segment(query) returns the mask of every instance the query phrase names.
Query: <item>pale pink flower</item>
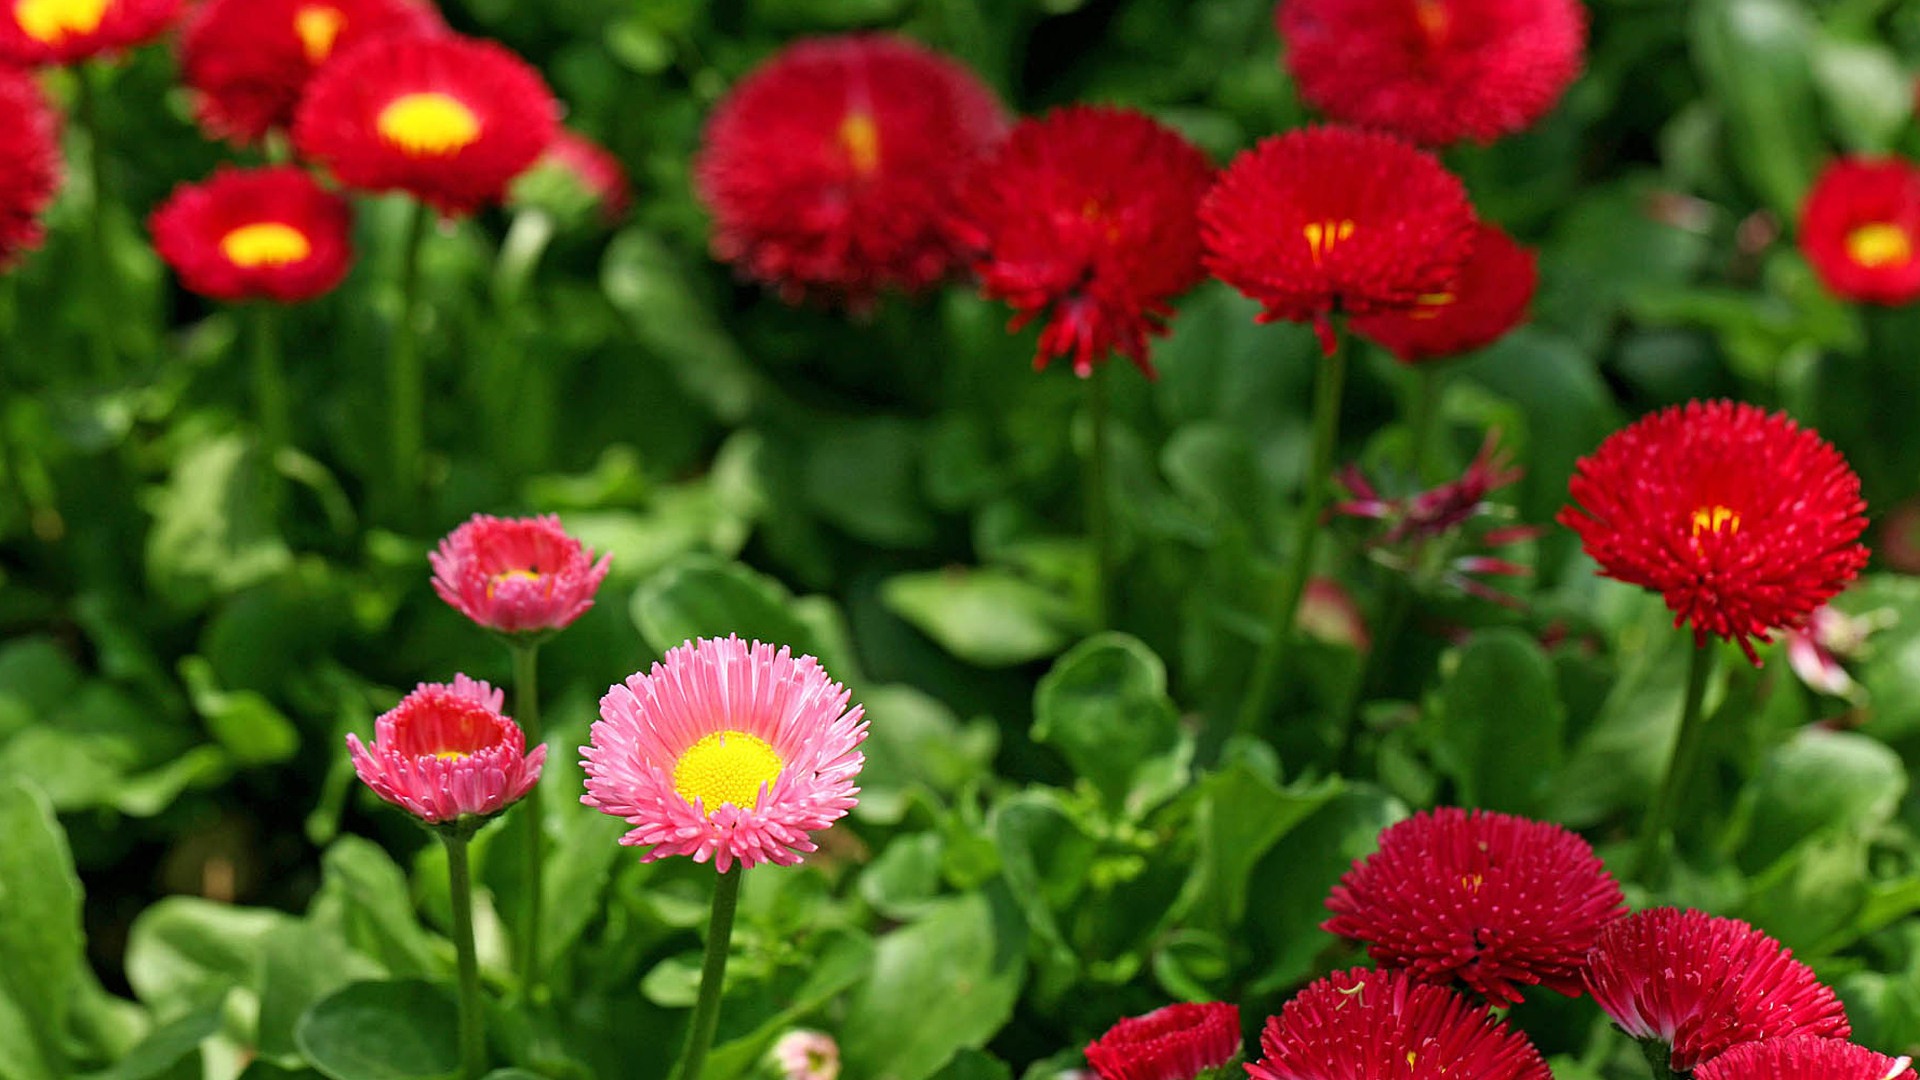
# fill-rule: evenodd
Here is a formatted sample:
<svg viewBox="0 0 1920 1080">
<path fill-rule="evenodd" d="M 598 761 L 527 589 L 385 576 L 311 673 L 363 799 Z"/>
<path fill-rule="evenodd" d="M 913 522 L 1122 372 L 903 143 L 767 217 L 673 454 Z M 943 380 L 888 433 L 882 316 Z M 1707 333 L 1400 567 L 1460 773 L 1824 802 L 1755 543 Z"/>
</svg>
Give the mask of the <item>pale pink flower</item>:
<svg viewBox="0 0 1920 1080">
<path fill-rule="evenodd" d="M 512 520 L 478 514 L 446 536 L 429 558 L 434 573 L 433 586 L 442 599 L 481 626 L 507 634 L 551 632 L 566 627 L 593 605 L 594 595 L 608 572 L 610 555 L 595 561 L 594 553 L 564 531 L 557 515 Z"/>
<path fill-rule="evenodd" d="M 1792 669 L 1805 685 L 1818 692 L 1855 701 L 1862 697 L 1862 689 L 1845 668 L 1844 662 L 1862 657 L 1870 650 L 1869 637 L 1897 621 L 1890 610 L 1882 610 L 1858 616 L 1848 615 L 1830 606 L 1822 606 L 1810 614 L 1806 627 L 1787 630 L 1784 636 L 1787 658 Z"/>
<path fill-rule="evenodd" d="M 868 731 L 861 706 L 848 707 L 849 691 L 832 681 L 812 656 L 792 657 L 788 649 L 732 637 L 688 642 L 670 651 L 646 673 L 636 673 L 604 695 L 581 762 L 587 772 L 585 803 L 635 826 L 620 841 L 627 846 L 651 846 L 642 861 L 684 854 L 726 872 L 735 861 L 749 867 L 764 862 L 790 866 L 817 848 L 808 833 L 828 827 L 856 804 L 856 778 L 865 761 L 858 748 Z"/>
<path fill-rule="evenodd" d="M 501 712 L 504 692 L 461 674 L 450 684 L 422 684 L 378 720 L 371 747 L 352 734 L 345 736 L 356 773 L 381 798 L 432 824 L 497 814 L 527 794 L 539 779 L 547 751 L 543 744 L 527 754 L 522 729 Z"/>
<path fill-rule="evenodd" d="M 832 1037 L 822 1032 L 806 1030 L 793 1030 L 782 1036 L 775 1044 L 772 1055 L 782 1074 L 782 1080 L 837 1080 L 840 1073 L 840 1055 L 838 1045 Z"/>
</svg>

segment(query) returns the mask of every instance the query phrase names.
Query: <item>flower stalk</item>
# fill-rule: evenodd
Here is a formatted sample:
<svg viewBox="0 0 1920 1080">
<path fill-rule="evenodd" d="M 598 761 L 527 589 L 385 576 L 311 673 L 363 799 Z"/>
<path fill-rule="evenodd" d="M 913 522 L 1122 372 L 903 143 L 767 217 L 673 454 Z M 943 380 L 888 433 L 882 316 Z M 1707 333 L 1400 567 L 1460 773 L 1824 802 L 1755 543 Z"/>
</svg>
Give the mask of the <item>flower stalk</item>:
<svg viewBox="0 0 1920 1080">
<path fill-rule="evenodd" d="M 445 847 L 448 860 L 449 886 L 458 974 L 458 1037 L 462 1080 L 477 1080 L 485 1070 L 485 1042 L 472 910 L 472 879 L 469 854 L 473 826 L 457 822 L 434 829 Z"/>
<path fill-rule="evenodd" d="M 673 1080 L 699 1080 L 716 1032 L 733 927 L 745 865 L 727 873 L 718 873 L 705 949 L 700 985 L 684 1051 L 673 1075 Z"/>
<path fill-rule="evenodd" d="M 525 891 L 518 945 L 517 967 L 524 993 L 529 999 L 535 996 L 541 980 L 539 945 L 543 900 L 544 836 L 544 809 L 537 782 L 524 805 L 526 840 L 523 851 Z M 510 639 L 514 676 L 515 716 L 530 743 L 538 744 L 541 739 L 537 676 L 538 640 L 530 638 Z"/>
<path fill-rule="evenodd" d="M 1703 708 L 1706 689 L 1712 675 L 1714 652 L 1710 643 L 1696 643 L 1689 660 L 1688 679 L 1684 695 L 1680 725 L 1671 758 L 1642 828 L 1635 861 L 1636 875 L 1645 883 L 1656 883 L 1662 878 L 1671 848 L 1670 837 L 1682 795 L 1697 774 L 1705 741 L 1706 716 Z"/>
</svg>

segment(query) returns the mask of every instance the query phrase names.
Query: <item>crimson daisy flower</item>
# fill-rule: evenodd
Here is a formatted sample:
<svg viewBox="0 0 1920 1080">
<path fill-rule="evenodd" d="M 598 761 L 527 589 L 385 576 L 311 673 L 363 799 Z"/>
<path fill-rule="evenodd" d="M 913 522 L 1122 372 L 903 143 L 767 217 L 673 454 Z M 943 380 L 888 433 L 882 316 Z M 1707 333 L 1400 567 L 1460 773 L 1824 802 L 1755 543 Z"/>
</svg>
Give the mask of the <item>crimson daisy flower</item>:
<svg viewBox="0 0 1920 1080">
<path fill-rule="evenodd" d="M 1658 908 L 1633 914 L 1606 927 L 1589 956 L 1585 982 L 1596 1003 L 1627 1034 L 1641 1040 L 1656 1040 L 1669 1046 L 1670 1069 L 1684 1073 L 1737 1044 L 1797 1034 L 1842 1038 L 1851 1034 L 1844 1008 L 1833 992 L 1776 940 L 1740 920 L 1714 917 L 1699 911 Z"/>
<path fill-rule="evenodd" d="M 527 794 L 539 780 L 546 754 L 544 744 L 527 753 L 522 729 L 501 712 L 505 694 L 486 683 L 457 674 L 452 684 L 422 684 L 376 722 L 376 737 L 369 746 L 352 733 L 345 737 L 356 773 L 382 799 L 411 813 L 430 826 L 495 816 Z"/>
<path fill-rule="evenodd" d="M 1425 145 L 1446 145 L 1465 140 L 1488 143 L 1528 127 L 1553 108 L 1582 69 L 1587 17 L 1579 0 L 1282 0 L 1276 15 L 1288 68 L 1303 98 L 1339 121 L 1392 131 Z"/>
<path fill-rule="evenodd" d="M 1472 252 L 1454 289 L 1420 296 L 1413 307 L 1381 311 L 1352 320 L 1353 331 L 1385 347 L 1402 362 L 1412 364 L 1460 355 L 1495 343 L 1523 322 L 1538 282 L 1535 256 L 1494 225 L 1479 224 Z"/>
<path fill-rule="evenodd" d="M 1015 307 L 1014 329 L 1044 315 L 1046 320 L 1034 366 L 1044 368 L 1054 356 L 1072 356 L 1076 374 L 1090 376 L 1095 363 L 1117 349 L 1152 379 L 1156 375 L 1147 355 L 1149 335 L 1165 334 L 1170 300 L 1203 278 L 1197 209 L 1215 174 L 1211 163 L 1181 135 L 1140 113 L 1120 108 L 1069 106 L 1018 124 L 967 187 L 962 204 L 962 229 L 984 292 Z"/>
<path fill-rule="evenodd" d="M 1739 1044 L 1695 1069 L 1692 1080 L 1915 1080 L 1911 1057 L 1893 1058 L 1841 1040 L 1807 1036 L 1796 1036 Z"/>
<path fill-rule="evenodd" d="M 1579 995 L 1586 956 L 1603 927 L 1622 911 L 1622 892 L 1585 840 L 1558 825 L 1497 813 L 1442 807 L 1395 824 L 1381 834 L 1378 850 L 1353 866 L 1333 889 L 1326 906 L 1335 915 L 1322 926 L 1330 932 L 1367 943 L 1370 957 L 1384 967 L 1405 969 L 1424 981 L 1445 984 L 1458 980 L 1496 1005 L 1517 1003 L 1523 986 L 1541 984 L 1567 995 Z"/>
<path fill-rule="evenodd" d="M 1395 1080 L 1551 1080 L 1551 1074 L 1536 1048 L 1521 1034 L 1494 1017 L 1491 1011 L 1448 988 L 1419 982 L 1405 972 L 1354 970 L 1335 973 L 1306 987 L 1268 1021 L 1261 1037 L 1262 1060 L 1246 1067 L 1251 1080 L 1349 1080 L 1356 1077 L 1391 1077 Z"/>
<path fill-rule="evenodd" d="M 497 43 L 447 35 L 383 37 L 343 53 L 315 74 L 298 108 L 294 128 L 294 142 L 301 155 L 326 164 L 343 184 L 366 191 L 404 190 L 447 216 L 462 216 L 501 199 L 509 183 L 544 153 L 557 132 L 559 105 L 537 71 Z"/>
<path fill-rule="evenodd" d="M 197 117 L 210 134 L 243 143 L 256 142 L 271 129 L 291 126 L 301 96 L 314 72 L 332 56 L 365 41 L 389 34 L 426 34 L 445 29 L 438 14 L 426 0 L 205 0 L 187 20 L 178 47 L 183 82 L 195 92 Z"/>
<path fill-rule="evenodd" d="M 1829 164 L 1817 179 L 1801 211 L 1800 247 L 1827 288 L 1844 299 L 1891 305 L 1905 304 L 1920 298 L 1920 202 L 1920 167 L 1896 158 L 1855 158 L 1842 158 Z"/>
<path fill-rule="evenodd" d="M 713 252 L 749 277 L 773 286 L 789 301 L 814 296 L 864 303 L 881 289 L 922 290 L 946 277 L 961 256 L 951 212 L 969 171 L 1005 130 L 1005 115 L 991 91 L 963 66 L 906 40 L 875 34 L 801 41 L 787 48 L 745 78 L 715 109 L 695 163 L 696 190 L 714 219 Z"/>
<path fill-rule="evenodd" d="M 222 167 L 205 183 L 180 185 L 149 219 L 156 249 L 190 291 L 215 299 L 233 302 L 260 298 L 293 304 L 320 296 L 337 286 L 351 265 L 352 210 L 346 200 L 320 187 L 306 171 L 292 165 L 250 170 Z"/>
<path fill-rule="evenodd" d="M 0 5 L 0 62 L 29 66 L 73 63 L 101 54 L 137 46 L 158 38 L 180 11 L 180 0 L 8 0 Z"/>
<path fill-rule="evenodd" d="M 11 268 L 23 254 L 37 248 L 45 237 L 41 217 L 57 193 L 61 176 L 58 119 L 35 79 L 27 72 L 0 66 L 0 272 Z"/>
<path fill-rule="evenodd" d="M 1239 1006 L 1224 1003 L 1194 1004 L 1173 1004 L 1144 1015 L 1122 1020 L 1086 1048 L 1086 1059 L 1100 1080 L 1194 1080 L 1207 1071 L 1225 1067 L 1242 1052 Z"/>
<path fill-rule="evenodd" d="M 1233 161 L 1206 197 L 1200 211 L 1207 269 L 1265 307 L 1260 321 L 1313 321 L 1329 353 L 1333 346 L 1331 318 L 1334 314 L 1362 315 L 1415 305 L 1421 297 L 1453 290 L 1473 249 L 1475 219 L 1463 185 L 1431 155 L 1390 135 L 1322 125 L 1270 137 Z"/>
<path fill-rule="evenodd" d="M 1866 524 L 1859 480 L 1836 449 L 1786 416 L 1743 403 L 1716 401 L 1667 408 L 1609 436 L 1591 456 L 1581 459 L 1569 487 L 1574 504 L 1563 508 L 1556 520 L 1576 532 L 1603 575 L 1663 593 L 1677 625 L 1691 624 L 1697 645 L 1714 635 L 1737 642 L 1755 665 L 1759 663 L 1752 641 L 1769 642 L 1772 630 L 1798 628 L 1820 606 L 1843 589 L 1867 562 L 1869 552 L 1857 542 Z"/>
</svg>

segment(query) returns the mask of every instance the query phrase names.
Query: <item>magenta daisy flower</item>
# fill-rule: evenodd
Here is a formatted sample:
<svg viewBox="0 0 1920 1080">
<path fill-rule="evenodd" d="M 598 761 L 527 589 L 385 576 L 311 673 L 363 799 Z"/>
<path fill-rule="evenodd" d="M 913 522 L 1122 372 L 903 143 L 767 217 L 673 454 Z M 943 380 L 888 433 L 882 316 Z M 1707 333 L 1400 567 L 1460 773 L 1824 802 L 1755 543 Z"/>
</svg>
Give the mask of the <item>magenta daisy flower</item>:
<svg viewBox="0 0 1920 1080">
<path fill-rule="evenodd" d="M 384 800 L 410 812 L 429 825 L 497 815 L 529 792 L 540 777 L 547 750 L 543 744 L 527 754 L 522 729 L 501 712 L 505 694 L 487 683 L 458 674 L 452 684 L 421 684 L 394 708 L 377 719 L 375 740 L 370 747 L 352 733 L 345 737 L 357 775 Z"/>
<path fill-rule="evenodd" d="M 1790 1037 L 1738 1044 L 1694 1070 L 1694 1080 L 1915 1080 L 1911 1057 L 1890 1057 L 1841 1040 L 1807 1036 Z"/>
<path fill-rule="evenodd" d="M 594 557 L 594 553 L 565 531 L 556 515 L 511 520 L 477 514 L 446 537 L 429 557 L 434 574 L 432 584 L 440 597 L 470 619 L 488 629 L 511 634 L 551 632 L 567 627 L 594 604 L 594 596 L 609 570 L 610 556 Z"/>
<path fill-rule="evenodd" d="M 848 707 L 850 692 L 830 678 L 811 655 L 794 658 L 788 649 L 732 637 L 688 642 L 670 651 L 646 673 L 637 673 L 605 694 L 587 746 L 581 748 L 587 778 L 584 802 L 633 826 L 620 843 L 651 848 L 642 861 L 684 854 L 726 872 L 735 861 L 747 868 L 765 862 L 791 866 L 817 847 L 808 834 L 831 825 L 856 804 L 856 778 L 865 761 L 858 748 L 868 731 L 861 706 Z"/>
</svg>

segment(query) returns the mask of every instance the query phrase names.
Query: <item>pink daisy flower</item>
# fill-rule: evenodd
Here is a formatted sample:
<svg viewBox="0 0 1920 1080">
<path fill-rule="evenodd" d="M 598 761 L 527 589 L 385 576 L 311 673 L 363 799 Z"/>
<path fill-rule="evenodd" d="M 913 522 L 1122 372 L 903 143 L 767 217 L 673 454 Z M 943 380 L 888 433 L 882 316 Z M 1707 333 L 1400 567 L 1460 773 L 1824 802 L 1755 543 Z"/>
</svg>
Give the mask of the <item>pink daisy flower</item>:
<svg viewBox="0 0 1920 1080">
<path fill-rule="evenodd" d="M 839 820 L 857 802 L 855 780 L 865 760 L 857 748 L 867 733 L 861 706 L 848 707 L 849 691 L 830 679 L 812 656 L 792 657 L 788 649 L 732 637 L 688 642 L 670 651 L 646 673 L 637 673 L 605 694 L 587 746 L 581 748 L 587 777 L 585 803 L 634 825 L 620 843 L 651 847 L 642 861 L 684 854 L 726 872 L 735 861 L 747 868 L 765 862 L 791 866 L 817 847 L 808 835 Z"/>
<path fill-rule="evenodd" d="M 394 708 L 377 719 L 374 743 L 366 746 L 354 733 L 345 738 L 357 775 L 384 800 L 411 813 L 430 825 L 470 818 L 497 815 L 525 795 L 538 782 L 547 752 L 543 744 L 527 754 L 522 729 L 501 712 L 505 694 L 487 683 L 458 674 L 452 684 L 421 684 Z"/>
<path fill-rule="evenodd" d="M 781 1071 L 781 1080 L 838 1080 L 840 1073 L 840 1052 L 834 1038 L 822 1032 L 801 1029 L 788 1032 L 777 1041 L 772 1052 L 772 1057 Z"/>
<path fill-rule="evenodd" d="M 482 627 L 508 634 L 552 632 L 565 628 L 593 605 L 594 596 L 609 570 L 610 555 L 594 559 L 594 553 L 564 531 L 556 515 L 511 520 L 477 514 L 442 540 L 437 550 L 428 556 L 434 572 L 433 586 L 442 599 Z"/>
</svg>

